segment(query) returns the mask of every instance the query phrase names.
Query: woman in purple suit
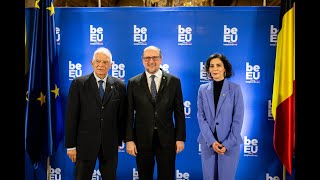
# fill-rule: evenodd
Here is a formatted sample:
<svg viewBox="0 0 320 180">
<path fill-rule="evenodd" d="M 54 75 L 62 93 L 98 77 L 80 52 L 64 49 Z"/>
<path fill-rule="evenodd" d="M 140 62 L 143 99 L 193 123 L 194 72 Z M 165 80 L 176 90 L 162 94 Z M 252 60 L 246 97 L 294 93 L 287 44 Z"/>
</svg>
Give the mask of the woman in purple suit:
<svg viewBox="0 0 320 180">
<path fill-rule="evenodd" d="M 239 160 L 240 150 L 240 146 L 243 142 L 241 135 L 241 131 L 244 117 L 244 103 L 241 88 L 239 85 L 228 80 L 233 75 L 232 66 L 228 60 L 224 55 L 216 53 L 211 55 L 207 60 L 205 65 L 205 69 L 209 78 L 211 81 L 207 83 L 200 85 L 198 92 L 198 96 L 197 105 L 198 109 L 197 114 L 198 122 L 200 129 L 200 133 L 197 140 L 201 147 L 201 155 L 203 178 L 205 180 L 234 180 Z"/>
</svg>

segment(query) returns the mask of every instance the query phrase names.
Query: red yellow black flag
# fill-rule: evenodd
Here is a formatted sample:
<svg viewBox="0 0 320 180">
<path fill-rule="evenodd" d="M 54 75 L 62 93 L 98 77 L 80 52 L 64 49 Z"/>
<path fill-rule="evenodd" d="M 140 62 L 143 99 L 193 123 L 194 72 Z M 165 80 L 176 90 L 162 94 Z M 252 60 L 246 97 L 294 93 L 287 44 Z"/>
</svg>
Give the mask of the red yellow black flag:
<svg viewBox="0 0 320 180">
<path fill-rule="evenodd" d="M 274 124 L 274 131 L 273 140 L 274 148 L 279 158 L 288 172 L 292 175 L 292 162 L 295 145 L 295 4 L 294 0 L 281 0 L 280 24 L 277 42 L 276 55 L 274 74 L 274 79 L 272 101 L 272 112 L 275 123 Z"/>
</svg>

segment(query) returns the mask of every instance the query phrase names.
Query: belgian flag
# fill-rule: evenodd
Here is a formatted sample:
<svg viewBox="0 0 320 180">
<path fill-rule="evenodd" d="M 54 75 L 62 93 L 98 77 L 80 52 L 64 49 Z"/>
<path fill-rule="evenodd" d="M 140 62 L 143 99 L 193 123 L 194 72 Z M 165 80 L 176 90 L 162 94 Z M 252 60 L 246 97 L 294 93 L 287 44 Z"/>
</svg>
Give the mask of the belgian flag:
<svg viewBox="0 0 320 180">
<path fill-rule="evenodd" d="M 276 51 L 276 56 L 274 74 L 274 79 L 272 101 L 272 112 L 274 120 L 274 129 L 273 142 L 276 153 L 287 171 L 292 175 L 293 163 L 293 158 L 295 147 L 295 95 L 295 45 L 295 0 L 281 0 L 280 23 Z"/>
</svg>

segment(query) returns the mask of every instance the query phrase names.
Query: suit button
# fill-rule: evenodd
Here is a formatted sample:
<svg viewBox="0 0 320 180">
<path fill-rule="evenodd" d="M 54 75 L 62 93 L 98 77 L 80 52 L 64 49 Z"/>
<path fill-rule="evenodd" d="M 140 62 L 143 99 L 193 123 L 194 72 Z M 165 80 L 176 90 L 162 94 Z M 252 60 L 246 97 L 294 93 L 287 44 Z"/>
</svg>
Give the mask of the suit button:
<svg viewBox="0 0 320 180">
<path fill-rule="evenodd" d="M 155 112 L 155 115 L 157 115 L 157 112 Z"/>
<path fill-rule="evenodd" d="M 219 125 L 218 121 L 216 124 L 217 125 Z"/>
<path fill-rule="evenodd" d="M 104 106 L 102 106 L 101 109 L 104 109 Z"/>
<path fill-rule="evenodd" d="M 103 121 L 103 118 L 101 118 L 101 121 Z"/>
</svg>

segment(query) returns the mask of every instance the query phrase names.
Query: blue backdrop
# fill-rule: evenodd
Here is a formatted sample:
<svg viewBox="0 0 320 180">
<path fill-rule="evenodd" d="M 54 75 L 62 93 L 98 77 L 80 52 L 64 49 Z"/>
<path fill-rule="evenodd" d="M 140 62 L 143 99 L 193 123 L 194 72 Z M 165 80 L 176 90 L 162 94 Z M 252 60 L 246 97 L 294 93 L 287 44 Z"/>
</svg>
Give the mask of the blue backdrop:
<svg viewBox="0 0 320 180">
<path fill-rule="evenodd" d="M 176 180 L 185 179 L 198 180 L 202 179 L 200 154 L 201 150 L 196 140 L 199 133 L 199 128 L 196 115 L 197 109 L 197 93 L 199 85 L 208 81 L 203 69 L 206 58 L 213 53 L 218 52 L 225 54 L 233 65 L 235 76 L 230 79 L 242 86 L 245 106 L 245 112 L 243 128 L 241 133 L 244 140 L 236 179 L 254 180 L 277 179 L 282 179 L 282 165 L 274 151 L 273 144 L 273 128 L 274 122 L 271 115 L 271 106 L 274 66 L 280 7 L 194 7 L 158 8 L 118 7 L 114 8 L 56 8 L 55 13 L 57 42 L 59 55 L 60 95 L 65 106 L 71 79 L 93 72 L 90 62 L 94 51 L 97 47 L 104 46 L 110 49 L 113 55 L 114 64 L 109 72 L 110 75 L 121 78 L 126 84 L 128 79 L 144 70 L 141 60 L 141 53 L 146 46 L 153 45 L 160 47 L 163 53 L 163 69 L 181 78 L 187 126 L 187 138 L 184 151 L 177 155 L 176 172 Z M 51 157 L 50 180 L 72 180 L 74 173 L 74 165 L 67 156 L 63 141 L 61 142 L 58 151 L 55 156 Z M 135 158 L 125 153 L 125 144 L 119 151 L 118 179 L 139 179 L 135 162 Z M 26 179 L 33 179 L 32 167 L 26 153 Z M 28 35 L 31 31 L 30 22 L 33 18 L 33 9 L 26 8 Z M 96 180 L 102 179 L 97 167 L 91 179 Z"/>
</svg>

